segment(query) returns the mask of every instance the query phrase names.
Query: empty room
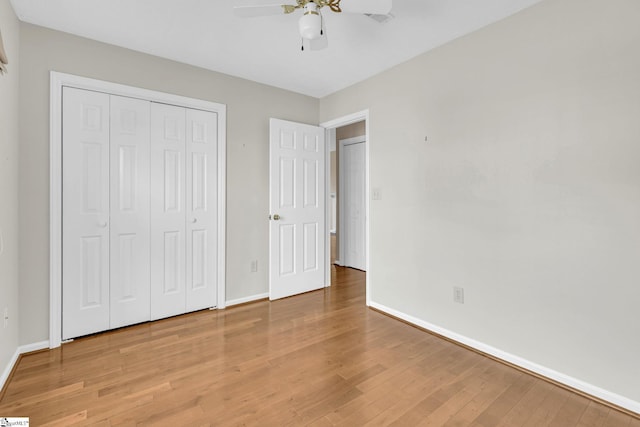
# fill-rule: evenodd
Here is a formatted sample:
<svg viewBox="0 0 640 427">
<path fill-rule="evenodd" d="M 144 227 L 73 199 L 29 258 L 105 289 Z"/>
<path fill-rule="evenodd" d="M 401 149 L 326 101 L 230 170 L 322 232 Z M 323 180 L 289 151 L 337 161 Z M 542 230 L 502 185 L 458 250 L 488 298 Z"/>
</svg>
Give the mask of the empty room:
<svg viewBox="0 0 640 427">
<path fill-rule="evenodd" d="M 640 421 L 640 3 L 636 0 L 257 0 L 0 0 L 0 425 L 359 426 L 639 426 Z"/>
</svg>

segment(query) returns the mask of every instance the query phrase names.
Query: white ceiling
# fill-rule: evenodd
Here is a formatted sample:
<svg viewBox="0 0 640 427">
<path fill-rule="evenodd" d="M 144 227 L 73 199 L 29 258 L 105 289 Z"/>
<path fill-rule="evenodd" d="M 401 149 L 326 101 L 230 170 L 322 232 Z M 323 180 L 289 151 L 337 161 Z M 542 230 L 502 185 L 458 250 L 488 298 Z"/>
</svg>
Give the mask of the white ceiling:
<svg viewBox="0 0 640 427">
<path fill-rule="evenodd" d="M 20 20 L 208 69 L 244 78 L 320 98 L 363 80 L 444 43 L 504 18 L 541 0 L 396 0 L 391 13 L 396 17 L 383 25 L 363 15 L 324 12 L 329 48 L 319 51 L 301 51 L 297 23 L 298 14 L 255 18 L 238 18 L 233 15 L 234 0 L 10 0 Z M 255 4 L 273 4 L 275 0 L 255 0 Z"/>
</svg>

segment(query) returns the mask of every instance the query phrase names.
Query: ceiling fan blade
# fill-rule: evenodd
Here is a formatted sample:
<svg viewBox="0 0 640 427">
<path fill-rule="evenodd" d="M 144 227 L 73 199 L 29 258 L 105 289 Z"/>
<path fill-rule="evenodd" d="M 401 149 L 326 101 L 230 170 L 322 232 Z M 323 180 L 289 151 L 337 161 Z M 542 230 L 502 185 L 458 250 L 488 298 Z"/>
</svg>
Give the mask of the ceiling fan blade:
<svg viewBox="0 0 640 427">
<path fill-rule="evenodd" d="M 385 15 L 391 12 L 393 0 L 341 0 L 339 4 L 340 9 L 345 13 L 374 14 Z"/>
<path fill-rule="evenodd" d="M 282 4 L 270 4 L 272 5 L 249 6 L 234 6 L 234 14 L 239 17 L 255 17 L 275 15 L 280 15 L 284 14 L 284 9 Z"/>
</svg>

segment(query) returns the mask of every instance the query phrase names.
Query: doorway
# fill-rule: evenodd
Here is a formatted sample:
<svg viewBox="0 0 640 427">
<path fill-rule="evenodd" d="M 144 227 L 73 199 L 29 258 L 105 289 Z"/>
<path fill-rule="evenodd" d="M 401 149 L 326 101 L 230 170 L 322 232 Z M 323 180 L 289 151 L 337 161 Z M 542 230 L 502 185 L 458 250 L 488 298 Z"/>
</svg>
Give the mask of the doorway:
<svg viewBox="0 0 640 427">
<path fill-rule="evenodd" d="M 337 170 L 338 192 L 338 216 L 339 232 L 336 233 L 337 239 L 336 249 L 340 256 L 340 265 L 366 271 L 366 217 L 365 158 L 366 138 L 364 134 L 364 123 L 362 123 L 363 135 L 344 139 L 338 139 L 338 152 L 339 166 Z"/>
<path fill-rule="evenodd" d="M 321 124 L 326 130 L 327 142 L 327 178 L 327 228 L 327 255 L 326 276 L 329 283 L 335 270 L 345 264 L 344 259 L 345 250 L 344 245 L 345 241 L 344 224 L 346 220 L 340 220 L 341 214 L 340 191 L 340 141 L 346 141 L 348 146 L 356 141 L 362 142 L 367 141 L 364 145 L 364 167 L 362 179 L 363 185 L 362 196 L 364 209 L 363 222 L 363 262 L 359 264 L 361 270 L 369 271 L 369 136 L 369 112 L 366 110 L 335 119 Z M 369 280 L 366 278 L 366 302 L 369 306 Z"/>
</svg>

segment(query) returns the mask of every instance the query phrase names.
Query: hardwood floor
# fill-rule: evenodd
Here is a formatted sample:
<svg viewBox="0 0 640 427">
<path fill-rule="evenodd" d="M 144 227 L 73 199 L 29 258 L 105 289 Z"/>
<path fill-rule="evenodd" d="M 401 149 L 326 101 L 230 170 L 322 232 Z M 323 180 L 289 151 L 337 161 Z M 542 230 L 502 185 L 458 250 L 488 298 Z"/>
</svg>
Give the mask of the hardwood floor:
<svg viewBox="0 0 640 427">
<path fill-rule="evenodd" d="M 0 403 L 0 416 L 29 416 L 32 425 L 161 425 L 165 426 L 236 425 L 280 426 L 284 425 L 343 426 L 380 425 L 407 426 L 640 426 L 640 420 L 614 410 L 366 308 L 364 298 L 364 272 L 333 266 L 334 287 L 274 302 L 264 301 L 219 311 L 204 311 L 79 339 L 54 350 L 27 355 L 21 359 Z"/>
</svg>

